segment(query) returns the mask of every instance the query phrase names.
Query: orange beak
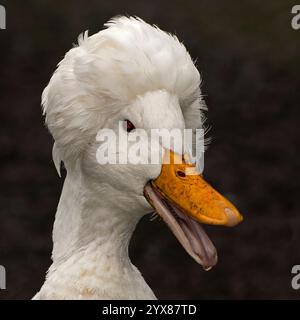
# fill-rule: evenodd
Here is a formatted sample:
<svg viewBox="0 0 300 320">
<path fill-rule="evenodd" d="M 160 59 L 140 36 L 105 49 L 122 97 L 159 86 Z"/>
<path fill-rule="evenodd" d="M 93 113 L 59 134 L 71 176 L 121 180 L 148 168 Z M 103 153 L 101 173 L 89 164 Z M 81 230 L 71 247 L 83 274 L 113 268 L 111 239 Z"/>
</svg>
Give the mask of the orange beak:
<svg viewBox="0 0 300 320">
<path fill-rule="evenodd" d="M 197 221 L 205 224 L 231 226 L 235 226 L 243 220 L 242 216 L 232 203 L 225 198 L 204 180 L 203 176 L 197 173 L 194 165 L 189 164 L 184 161 L 181 156 L 170 151 L 164 158 L 169 157 L 168 162 L 163 164 L 160 176 L 152 182 L 153 187 L 159 190 L 163 196 L 182 210 L 184 214 L 188 215 Z"/>
<path fill-rule="evenodd" d="M 234 226 L 243 220 L 242 216 L 234 206 L 203 179 L 202 175 L 197 172 L 195 166 L 184 161 L 180 155 L 176 154 L 171 151 L 166 151 L 164 161 L 159 177 L 154 180 L 147 183 L 144 189 L 144 194 L 146 198 L 155 210 L 169 227 L 175 236 L 192 258 L 207 270 L 211 269 L 217 262 L 217 251 L 201 224 L 206 224 L 230 226 Z"/>
</svg>

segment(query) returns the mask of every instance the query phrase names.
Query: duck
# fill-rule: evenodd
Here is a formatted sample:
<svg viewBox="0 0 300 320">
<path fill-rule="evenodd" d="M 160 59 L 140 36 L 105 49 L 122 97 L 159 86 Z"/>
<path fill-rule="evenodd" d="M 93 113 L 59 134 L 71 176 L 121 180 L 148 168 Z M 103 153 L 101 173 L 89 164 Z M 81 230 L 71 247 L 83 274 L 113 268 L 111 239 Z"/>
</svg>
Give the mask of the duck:
<svg viewBox="0 0 300 320">
<path fill-rule="evenodd" d="M 185 158 L 173 148 L 161 145 L 164 160 L 168 154 L 169 161 L 154 163 L 113 163 L 99 164 L 97 153 L 102 142 L 96 138 L 100 129 L 106 128 L 117 133 L 120 121 L 125 124 L 120 128 L 129 137 L 140 129 L 149 130 L 156 128 L 175 128 L 195 130 L 204 126 L 203 111 L 207 109 L 200 90 L 201 77 L 188 51 L 178 38 L 137 17 L 117 16 L 107 22 L 104 29 L 93 35 L 89 36 L 87 31 L 80 35 L 77 44 L 67 52 L 57 67 L 42 95 L 42 105 L 46 124 L 54 140 L 52 157 L 59 176 L 63 164 L 66 174 L 53 228 L 53 240 L 52 263 L 47 272 L 45 281 L 33 300 L 72 299 L 94 300 L 101 299 L 157 299 L 139 271 L 132 263 L 128 254 L 128 245 L 138 222 L 145 215 L 155 212 L 167 225 L 190 256 L 207 271 L 217 263 L 217 252 L 212 242 L 203 228 L 204 224 L 234 226 L 241 222 L 243 218 L 235 206 L 212 187 L 196 169 L 196 165 Z M 194 170 L 195 174 L 185 175 L 186 169 Z"/>
</svg>

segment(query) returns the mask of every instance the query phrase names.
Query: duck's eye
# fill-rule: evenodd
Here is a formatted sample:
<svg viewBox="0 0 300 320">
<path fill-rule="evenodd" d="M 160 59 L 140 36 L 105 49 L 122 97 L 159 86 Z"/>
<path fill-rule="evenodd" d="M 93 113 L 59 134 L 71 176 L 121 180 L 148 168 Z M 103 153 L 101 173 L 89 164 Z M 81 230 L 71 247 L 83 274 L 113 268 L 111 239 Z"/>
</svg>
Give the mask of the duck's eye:
<svg viewBox="0 0 300 320">
<path fill-rule="evenodd" d="M 126 123 L 126 129 L 128 133 L 135 129 L 135 127 L 131 121 L 127 119 L 126 121 L 125 119 Z"/>
</svg>

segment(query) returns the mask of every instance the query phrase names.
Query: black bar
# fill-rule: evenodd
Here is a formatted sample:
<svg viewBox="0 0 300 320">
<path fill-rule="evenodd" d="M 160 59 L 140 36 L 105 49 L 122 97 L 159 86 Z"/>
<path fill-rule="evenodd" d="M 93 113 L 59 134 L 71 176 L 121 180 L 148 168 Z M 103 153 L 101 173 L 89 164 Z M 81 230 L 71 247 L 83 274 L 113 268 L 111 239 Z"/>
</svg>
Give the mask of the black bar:
<svg viewBox="0 0 300 320">
<path fill-rule="evenodd" d="M 82 316 L 83 320 L 104 319 L 114 319 L 163 318 L 175 319 L 184 317 L 184 319 L 200 319 L 207 316 L 212 317 L 220 316 L 232 319 L 241 319 L 246 316 L 259 318 L 263 314 L 270 316 L 282 316 L 286 319 L 290 313 L 297 318 L 300 310 L 300 300 L 283 300 L 255 301 L 251 300 L 239 301 L 223 300 L 185 301 L 171 300 L 149 301 L 46 301 L 6 301 L 2 300 L 0 303 L 0 319 L 9 319 L 22 315 L 22 318 L 37 319 L 44 319 L 43 316 L 54 319 L 66 318 Z"/>
</svg>

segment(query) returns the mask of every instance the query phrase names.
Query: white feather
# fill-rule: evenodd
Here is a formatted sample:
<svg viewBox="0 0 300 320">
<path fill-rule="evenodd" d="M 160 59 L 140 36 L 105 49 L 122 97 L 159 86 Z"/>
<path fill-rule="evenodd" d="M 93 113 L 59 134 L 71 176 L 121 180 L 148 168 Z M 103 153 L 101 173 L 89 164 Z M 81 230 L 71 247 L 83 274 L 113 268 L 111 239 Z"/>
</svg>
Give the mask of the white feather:
<svg viewBox="0 0 300 320">
<path fill-rule="evenodd" d="M 62 161 L 60 156 L 58 146 L 57 148 L 57 144 L 58 143 L 54 142 L 52 152 L 52 156 L 55 167 L 60 178 L 61 176 L 61 163 Z"/>
</svg>

